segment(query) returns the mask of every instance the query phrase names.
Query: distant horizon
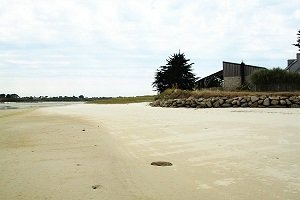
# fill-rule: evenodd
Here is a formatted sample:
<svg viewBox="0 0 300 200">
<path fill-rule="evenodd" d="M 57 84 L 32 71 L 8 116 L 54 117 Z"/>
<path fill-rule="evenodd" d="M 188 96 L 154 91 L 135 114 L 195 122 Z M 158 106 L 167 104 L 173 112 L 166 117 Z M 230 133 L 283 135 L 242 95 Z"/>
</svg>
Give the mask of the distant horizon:
<svg viewBox="0 0 300 200">
<path fill-rule="evenodd" d="M 269 68 L 279 67 L 285 69 L 288 59 L 295 59 L 297 48 L 291 44 L 296 42 L 300 18 L 300 7 L 299 0 L 247 0 L 243 1 L 233 0 L 224 1 L 212 0 L 201 0 L 196 2 L 192 0 L 172 0 L 160 1 L 156 0 L 128 1 L 116 0 L 112 1 L 98 0 L 58 1 L 60 0 L 34 1 L 0 0 L 0 93 L 10 94 L 15 93 L 21 96 L 79 96 L 79 95 L 100 97 L 135 96 L 156 94 L 151 85 L 154 80 L 154 74 L 161 65 L 165 65 L 168 57 L 179 50 L 184 53 L 193 65 L 193 71 L 197 77 L 204 77 L 222 69 L 222 61 L 241 63 Z"/>
</svg>

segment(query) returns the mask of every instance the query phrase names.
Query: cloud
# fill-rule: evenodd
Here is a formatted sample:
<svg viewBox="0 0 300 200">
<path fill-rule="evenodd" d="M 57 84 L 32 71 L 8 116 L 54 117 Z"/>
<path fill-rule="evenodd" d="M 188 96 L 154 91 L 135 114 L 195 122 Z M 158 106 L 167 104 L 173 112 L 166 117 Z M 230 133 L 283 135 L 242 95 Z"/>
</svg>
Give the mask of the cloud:
<svg viewBox="0 0 300 200">
<path fill-rule="evenodd" d="M 31 79 L 42 78 L 62 82 L 79 80 L 96 93 L 100 88 L 92 86 L 89 82 L 97 82 L 97 78 L 107 81 L 110 86 L 118 83 L 114 79 L 126 79 L 130 84 L 124 86 L 123 91 L 130 93 L 140 94 L 140 89 L 133 91 L 134 82 L 145 87 L 143 94 L 152 91 L 151 84 L 155 70 L 159 66 L 165 64 L 165 59 L 171 54 L 181 49 L 194 64 L 196 75 L 201 76 L 207 75 L 220 69 L 222 60 L 237 62 L 243 60 L 250 64 L 270 67 L 279 66 L 284 67 L 287 58 L 294 57 L 296 50 L 291 44 L 295 42 L 300 19 L 300 6 L 298 0 L 246 0 L 242 1 L 236 0 L 219 1 L 215 0 L 171 0 L 160 1 L 156 0 L 128 1 L 116 0 L 112 1 L 100 0 L 41 0 L 0 0 L 0 83 L 5 86 L 1 90 L 8 86 L 12 89 L 18 88 L 20 83 L 14 77 L 22 78 L 28 82 L 28 88 Z M 6 82 L 1 82 L 2 77 L 12 77 Z M 26 88 L 26 81 L 21 85 Z M 83 86 L 79 88 L 84 93 Z"/>
</svg>

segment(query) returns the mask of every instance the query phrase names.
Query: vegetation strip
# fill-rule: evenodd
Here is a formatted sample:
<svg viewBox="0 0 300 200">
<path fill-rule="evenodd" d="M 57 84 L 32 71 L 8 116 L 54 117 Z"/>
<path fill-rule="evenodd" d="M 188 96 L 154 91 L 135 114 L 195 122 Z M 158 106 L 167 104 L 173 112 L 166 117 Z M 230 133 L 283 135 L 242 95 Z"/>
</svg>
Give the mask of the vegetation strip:
<svg viewBox="0 0 300 200">
<path fill-rule="evenodd" d="M 125 104 L 134 103 L 149 102 L 153 102 L 155 98 L 155 96 L 147 95 L 145 96 L 128 97 L 124 97 L 108 98 L 95 100 L 87 102 L 87 103 L 98 104 Z"/>
<path fill-rule="evenodd" d="M 211 91 L 186 91 L 180 90 L 174 89 L 176 90 L 167 90 L 158 96 L 155 101 L 150 104 L 151 106 L 158 107 L 171 107 L 178 108 L 176 107 L 197 108 L 217 108 L 240 107 L 251 107 L 255 108 L 259 107 L 263 108 L 267 107 L 290 108 L 300 108 L 300 93 L 269 93 L 233 92 Z"/>
</svg>

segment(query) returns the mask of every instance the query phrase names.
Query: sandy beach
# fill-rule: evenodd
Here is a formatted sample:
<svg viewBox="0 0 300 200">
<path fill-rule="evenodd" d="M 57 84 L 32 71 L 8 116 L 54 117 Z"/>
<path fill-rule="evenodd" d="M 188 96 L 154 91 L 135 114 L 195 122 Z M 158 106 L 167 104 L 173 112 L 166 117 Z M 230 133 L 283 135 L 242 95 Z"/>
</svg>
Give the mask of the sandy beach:
<svg viewBox="0 0 300 200">
<path fill-rule="evenodd" d="M 117 200 L 204 199 L 221 200 L 286 199 L 297 200 L 300 194 L 300 109 L 244 109 L 240 108 L 216 109 L 154 108 L 145 103 L 122 105 L 106 105 L 76 104 L 72 105 L 0 110 L 0 199 L 6 200 L 61 199 L 81 200 L 104 199 Z M 154 161 L 163 161 L 172 162 L 172 166 L 161 167 L 149 165 Z"/>
</svg>

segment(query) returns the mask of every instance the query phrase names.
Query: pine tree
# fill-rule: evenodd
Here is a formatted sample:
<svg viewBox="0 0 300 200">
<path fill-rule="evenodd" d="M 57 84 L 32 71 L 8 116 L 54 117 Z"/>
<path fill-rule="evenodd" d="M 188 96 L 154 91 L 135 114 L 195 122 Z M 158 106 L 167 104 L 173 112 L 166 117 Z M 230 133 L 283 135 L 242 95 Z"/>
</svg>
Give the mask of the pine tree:
<svg viewBox="0 0 300 200">
<path fill-rule="evenodd" d="M 294 44 L 293 45 L 298 47 L 300 52 L 300 29 L 297 34 L 298 36 L 297 42 L 298 43 Z"/>
<path fill-rule="evenodd" d="M 165 66 L 161 66 L 157 71 L 155 75 L 155 80 L 152 84 L 156 91 L 162 92 L 167 89 L 170 88 L 174 88 L 186 90 L 190 90 L 194 89 L 196 80 L 197 79 L 193 73 L 192 74 L 192 70 L 191 66 L 195 63 L 187 63 L 191 60 L 185 58 L 185 57 L 184 53 L 179 53 L 171 55 L 167 60 L 166 59 L 167 63 Z"/>
</svg>

